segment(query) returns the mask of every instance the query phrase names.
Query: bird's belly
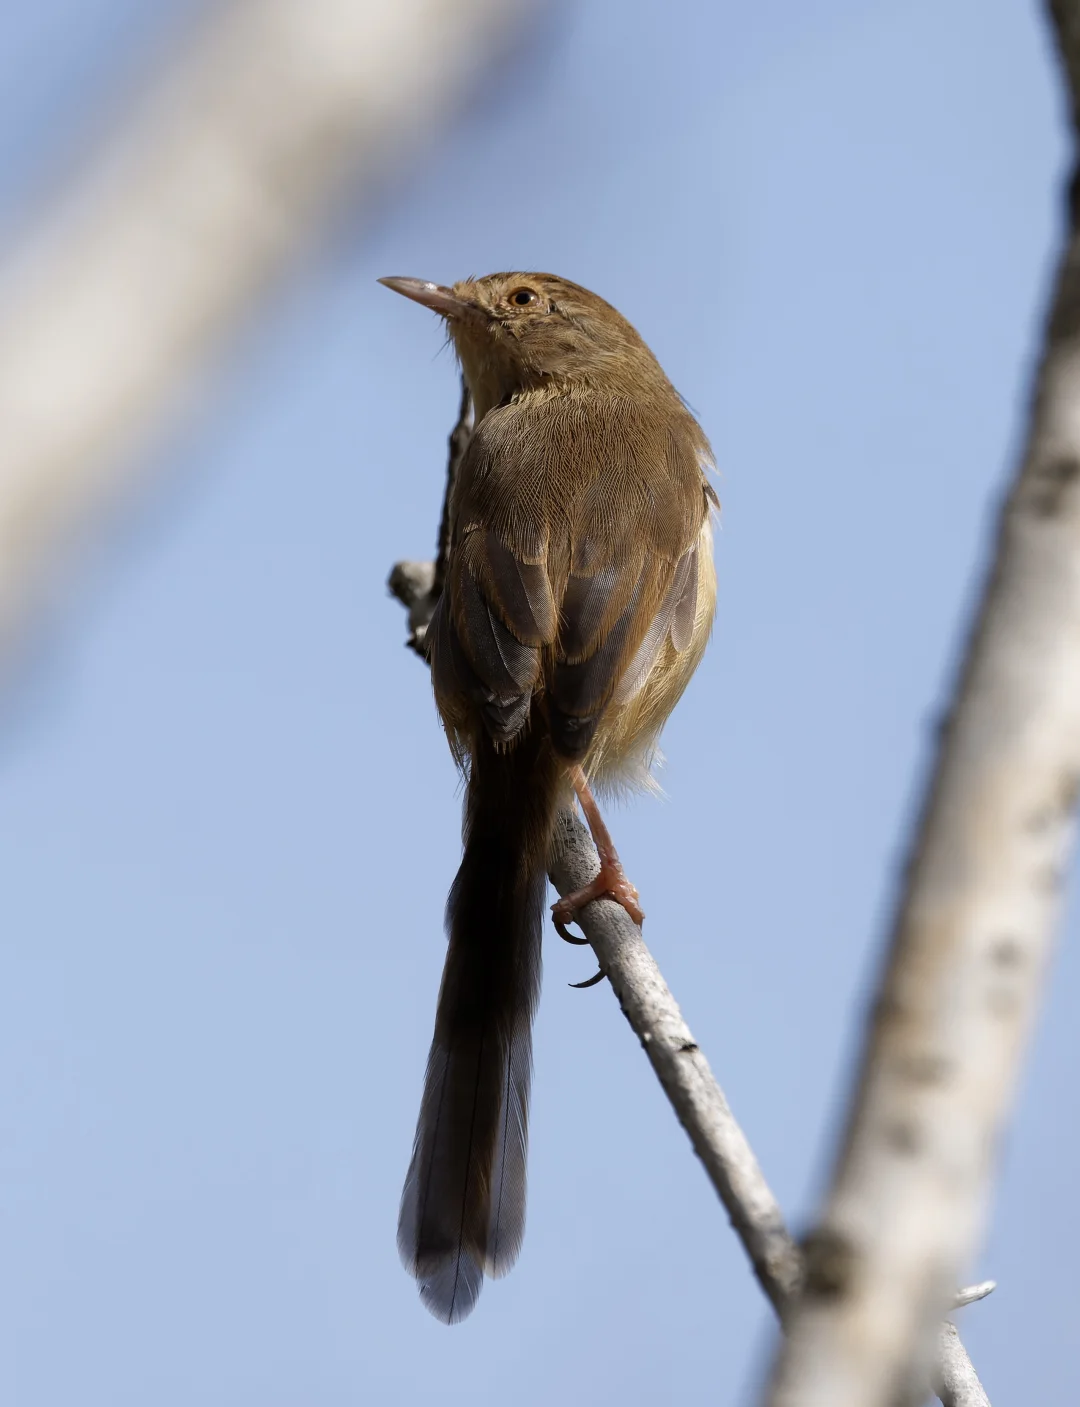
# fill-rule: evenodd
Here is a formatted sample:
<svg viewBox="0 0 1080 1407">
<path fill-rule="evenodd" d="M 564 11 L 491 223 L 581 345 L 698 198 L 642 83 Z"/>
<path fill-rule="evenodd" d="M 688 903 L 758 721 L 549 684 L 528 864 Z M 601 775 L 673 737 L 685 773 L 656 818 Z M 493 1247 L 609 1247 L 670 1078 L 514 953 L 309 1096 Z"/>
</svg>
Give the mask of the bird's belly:
<svg viewBox="0 0 1080 1407">
<path fill-rule="evenodd" d="M 679 700 L 702 657 L 712 628 L 716 599 L 716 576 L 713 558 L 711 522 L 706 517 L 699 540 L 697 609 L 690 643 L 684 651 L 677 651 L 668 636 L 638 691 L 623 704 L 610 706 L 603 716 L 584 764 L 587 775 L 602 789 L 656 789 L 656 784 L 650 773 L 662 727 Z"/>
</svg>

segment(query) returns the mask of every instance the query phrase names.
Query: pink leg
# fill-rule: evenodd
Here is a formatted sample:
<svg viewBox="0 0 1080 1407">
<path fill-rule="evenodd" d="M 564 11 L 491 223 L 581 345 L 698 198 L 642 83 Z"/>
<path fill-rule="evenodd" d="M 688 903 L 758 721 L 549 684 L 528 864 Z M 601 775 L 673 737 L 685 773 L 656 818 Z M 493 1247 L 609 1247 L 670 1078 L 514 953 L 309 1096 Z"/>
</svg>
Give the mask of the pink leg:
<svg viewBox="0 0 1080 1407">
<path fill-rule="evenodd" d="M 577 911 L 596 898 L 605 897 L 613 899 L 623 907 L 636 925 L 641 925 L 644 915 L 638 904 L 638 893 L 625 874 L 609 832 L 604 822 L 581 767 L 575 764 L 568 767 L 567 771 L 598 852 L 601 867 L 598 875 L 588 886 L 563 898 L 552 907 L 553 919 L 561 934 L 566 923 L 572 921 Z"/>
</svg>

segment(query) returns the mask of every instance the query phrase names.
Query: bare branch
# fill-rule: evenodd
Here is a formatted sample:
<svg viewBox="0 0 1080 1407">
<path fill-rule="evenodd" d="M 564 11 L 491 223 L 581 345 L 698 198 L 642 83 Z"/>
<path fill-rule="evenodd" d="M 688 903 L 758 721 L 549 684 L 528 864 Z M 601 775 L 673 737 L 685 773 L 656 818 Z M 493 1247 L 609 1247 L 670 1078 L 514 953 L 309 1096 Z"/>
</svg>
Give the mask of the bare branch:
<svg viewBox="0 0 1080 1407">
<path fill-rule="evenodd" d="M 641 934 L 620 904 L 600 899 L 583 908 L 577 918 L 634 1031 L 707 1172 L 752 1263 L 757 1278 L 783 1320 L 801 1285 L 802 1257 L 783 1220 L 779 1205 L 705 1058 L 696 1043 Z M 954 1325 L 942 1324 L 933 1386 L 945 1407 L 989 1407 L 989 1402 Z M 558 845 L 551 868 L 551 880 L 563 895 L 585 886 L 599 870 L 599 860 L 587 829 L 566 811 L 558 819 Z M 990 1293 L 996 1282 L 989 1281 L 956 1294 L 955 1306 L 972 1302 Z"/>
<path fill-rule="evenodd" d="M 407 646 L 426 660 L 425 640 L 427 629 L 440 593 L 434 590 L 435 572 L 435 562 L 424 562 L 403 561 L 394 565 L 387 580 L 388 589 L 408 610 L 409 634 L 406 641 Z"/>
<path fill-rule="evenodd" d="M 848 1128 L 819 1228 L 809 1242 L 805 1291 L 790 1319 L 768 1400 L 775 1407 L 878 1407 L 893 1403 L 933 1351 L 934 1327 L 976 1246 L 983 1222 L 999 1134 L 1010 1107 L 1060 908 L 1062 879 L 1072 848 L 1080 759 L 1080 242 L 1074 202 L 1071 235 L 1061 264 L 1023 461 L 1001 516 L 994 564 L 967 651 L 897 909 L 887 966 L 874 1010 Z M 1080 77 L 1080 4 L 1053 0 L 1064 69 L 1073 83 Z"/>
<path fill-rule="evenodd" d="M 506 42 L 532 0 L 237 0 L 216 6 L 169 70 L 149 82 L 75 189 L 9 253 L 0 286 L 0 655 L 6 651 L 59 548 L 116 494 L 132 471 L 132 457 L 189 388 L 193 377 L 258 306 L 268 289 L 315 236 L 346 195 L 368 197 L 413 148 L 440 125 L 461 95 Z"/>
<path fill-rule="evenodd" d="M 993 1280 L 987 1280 L 958 1291 L 954 1297 L 951 1309 L 961 1308 L 981 1300 L 990 1295 L 997 1288 L 997 1282 Z"/>
<path fill-rule="evenodd" d="M 991 1407 L 989 1399 L 960 1340 L 956 1326 L 945 1320 L 939 1327 L 937 1339 L 935 1366 L 933 1377 L 934 1389 L 944 1407 Z"/>
<path fill-rule="evenodd" d="M 779 1205 L 703 1054 L 694 1039 L 641 934 L 624 909 L 612 900 L 600 899 L 586 906 L 576 919 L 586 935 L 632 1029 L 638 1037 L 663 1088 L 716 1189 L 767 1296 L 780 1314 L 799 1286 L 801 1270 L 800 1254 L 784 1223 Z M 599 860 L 586 828 L 566 811 L 558 817 L 557 842 L 551 869 L 552 880 L 562 896 L 585 887 L 599 871 Z"/>
</svg>

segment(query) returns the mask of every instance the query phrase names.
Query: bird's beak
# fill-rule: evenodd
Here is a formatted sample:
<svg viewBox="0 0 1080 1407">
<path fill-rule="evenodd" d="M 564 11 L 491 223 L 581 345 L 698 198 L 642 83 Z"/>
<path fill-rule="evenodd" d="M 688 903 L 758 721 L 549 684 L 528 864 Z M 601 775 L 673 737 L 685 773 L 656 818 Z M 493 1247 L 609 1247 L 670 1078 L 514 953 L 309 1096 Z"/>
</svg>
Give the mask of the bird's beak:
<svg viewBox="0 0 1080 1407">
<path fill-rule="evenodd" d="M 381 277 L 378 282 L 387 287 L 449 319 L 474 321 L 485 318 L 482 310 L 474 304 L 456 296 L 452 289 L 416 278 L 396 277 Z"/>
</svg>

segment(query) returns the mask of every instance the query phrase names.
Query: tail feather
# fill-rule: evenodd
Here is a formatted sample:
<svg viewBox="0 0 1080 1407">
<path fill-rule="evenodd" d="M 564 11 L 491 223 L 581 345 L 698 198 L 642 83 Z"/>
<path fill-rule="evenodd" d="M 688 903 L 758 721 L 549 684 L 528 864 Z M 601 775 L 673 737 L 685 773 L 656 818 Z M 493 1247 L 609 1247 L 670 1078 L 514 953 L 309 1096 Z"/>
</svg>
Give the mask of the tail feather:
<svg viewBox="0 0 1080 1407">
<path fill-rule="evenodd" d="M 547 854 L 555 808 L 558 770 L 547 740 L 536 732 L 525 735 L 510 752 L 498 752 L 484 739 L 474 751 L 466 805 L 463 858 L 447 903 L 448 948 L 413 1152 L 402 1198 L 397 1241 L 404 1265 L 419 1280 L 422 1300 L 433 1314 L 451 1324 L 465 1317 L 475 1305 L 484 1277 L 505 1274 L 517 1257 L 524 1231 L 532 1020 L 539 994 Z"/>
</svg>

